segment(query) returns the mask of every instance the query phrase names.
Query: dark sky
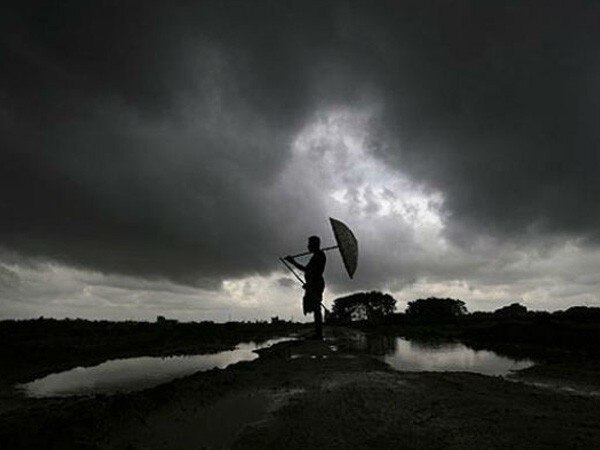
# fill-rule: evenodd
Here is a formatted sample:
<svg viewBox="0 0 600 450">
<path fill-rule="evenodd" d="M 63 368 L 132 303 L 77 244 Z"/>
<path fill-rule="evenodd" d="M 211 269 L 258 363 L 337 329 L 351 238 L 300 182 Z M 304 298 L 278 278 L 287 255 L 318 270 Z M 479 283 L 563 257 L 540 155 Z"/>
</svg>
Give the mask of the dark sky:
<svg viewBox="0 0 600 450">
<path fill-rule="evenodd" d="M 597 176 L 600 168 L 600 3 L 592 1 L 388 1 L 301 1 L 115 2 L 56 1 L 3 4 L 0 22 L 0 317 L 26 317 L 40 315 L 152 319 L 158 312 L 192 318 L 265 317 L 272 313 L 300 315 L 299 291 L 277 264 L 277 256 L 304 250 L 306 236 L 317 233 L 330 242 L 329 215 L 345 221 L 354 229 L 362 247 L 356 281 L 346 280 L 337 255 L 329 255 L 328 298 L 357 289 L 390 289 L 401 302 L 432 294 L 464 298 L 472 309 L 490 309 L 515 300 L 537 309 L 595 303 L 600 281 L 600 183 Z"/>
</svg>

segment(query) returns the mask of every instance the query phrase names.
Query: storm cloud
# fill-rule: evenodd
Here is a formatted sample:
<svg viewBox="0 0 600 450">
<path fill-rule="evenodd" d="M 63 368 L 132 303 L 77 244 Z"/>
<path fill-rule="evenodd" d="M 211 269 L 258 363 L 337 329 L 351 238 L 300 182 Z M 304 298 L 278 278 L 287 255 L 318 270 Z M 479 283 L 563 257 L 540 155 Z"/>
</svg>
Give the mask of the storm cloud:
<svg viewBox="0 0 600 450">
<path fill-rule="evenodd" d="M 147 279 L 188 295 L 190 286 L 201 290 L 199 304 L 214 305 L 225 299 L 264 298 L 265 315 L 277 296 L 295 295 L 277 265 L 277 256 L 303 249 L 307 235 L 318 234 L 329 240 L 327 216 L 343 219 L 354 229 L 362 246 L 357 280 L 351 284 L 336 267 L 338 257 L 331 254 L 327 280 L 334 292 L 382 288 L 418 295 L 436 289 L 468 296 L 477 290 L 481 306 L 528 294 L 541 305 L 561 305 L 535 290 L 548 285 L 538 268 L 550 260 L 551 283 L 569 286 L 578 300 L 598 289 L 596 281 L 579 279 L 596 267 L 600 221 L 599 132 L 595 122 L 600 115 L 600 6 L 593 2 L 477 2 L 473 1 L 399 2 L 121 2 L 75 2 L 40 2 L 3 7 L 0 37 L 0 233 L 2 293 L 16 303 L 27 297 L 26 290 L 17 295 L 15 288 L 52 267 L 66 268 L 86 286 L 96 275 L 109 285 L 124 276 L 141 289 L 163 291 Z M 592 264 L 565 274 L 570 249 Z"/>
</svg>

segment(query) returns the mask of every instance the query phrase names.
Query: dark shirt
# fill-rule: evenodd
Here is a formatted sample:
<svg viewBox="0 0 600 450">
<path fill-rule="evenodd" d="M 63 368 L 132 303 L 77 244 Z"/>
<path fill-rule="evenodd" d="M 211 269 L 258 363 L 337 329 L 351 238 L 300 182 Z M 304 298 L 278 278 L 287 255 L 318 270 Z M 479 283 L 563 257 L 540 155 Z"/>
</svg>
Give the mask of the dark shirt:
<svg viewBox="0 0 600 450">
<path fill-rule="evenodd" d="M 326 262 L 326 258 L 325 253 L 321 250 L 317 250 L 319 251 L 315 252 L 306 266 L 305 271 L 305 276 L 306 284 L 308 289 L 324 290 L 324 281 L 323 274 L 325 267 Z"/>
</svg>

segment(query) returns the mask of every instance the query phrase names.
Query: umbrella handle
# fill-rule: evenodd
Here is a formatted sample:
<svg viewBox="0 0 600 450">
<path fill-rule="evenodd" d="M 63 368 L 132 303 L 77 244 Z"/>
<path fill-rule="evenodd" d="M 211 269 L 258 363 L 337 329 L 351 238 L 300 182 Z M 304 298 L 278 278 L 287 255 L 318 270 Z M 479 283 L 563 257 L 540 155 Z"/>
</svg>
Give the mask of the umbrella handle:
<svg viewBox="0 0 600 450">
<path fill-rule="evenodd" d="M 305 253 L 295 254 L 297 255 L 292 255 L 292 258 L 302 257 L 303 256 L 307 256 L 313 253 L 314 252 L 303 252 Z M 327 251 L 339 248 L 338 244 L 334 246 L 327 247 L 320 249 L 323 251 Z"/>
<path fill-rule="evenodd" d="M 288 268 L 300 283 L 303 285 L 305 284 L 303 280 L 300 277 L 293 269 L 293 268 L 289 266 L 287 262 L 282 258 L 279 258 L 279 260 L 283 263 L 286 268 Z"/>
</svg>

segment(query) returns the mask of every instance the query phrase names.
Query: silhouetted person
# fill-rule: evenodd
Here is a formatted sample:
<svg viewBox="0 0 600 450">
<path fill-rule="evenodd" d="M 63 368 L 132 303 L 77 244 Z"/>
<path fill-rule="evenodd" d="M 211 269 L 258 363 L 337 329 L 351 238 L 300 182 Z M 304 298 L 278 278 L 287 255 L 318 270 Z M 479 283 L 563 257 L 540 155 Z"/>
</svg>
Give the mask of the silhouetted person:
<svg viewBox="0 0 600 450">
<path fill-rule="evenodd" d="M 320 238 L 317 236 L 312 236 L 308 238 L 308 251 L 314 253 L 306 266 L 297 263 L 292 256 L 288 256 L 284 259 L 305 273 L 305 283 L 303 286 L 305 293 L 303 299 L 303 310 L 304 314 L 313 312 L 315 323 L 315 339 L 323 339 L 322 326 L 322 315 L 321 308 L 322 296 L 325 285 L 323 274 L 326 263 L 326 258 L 325 254 L 320 248 Z"/>
</svg>

